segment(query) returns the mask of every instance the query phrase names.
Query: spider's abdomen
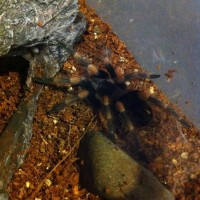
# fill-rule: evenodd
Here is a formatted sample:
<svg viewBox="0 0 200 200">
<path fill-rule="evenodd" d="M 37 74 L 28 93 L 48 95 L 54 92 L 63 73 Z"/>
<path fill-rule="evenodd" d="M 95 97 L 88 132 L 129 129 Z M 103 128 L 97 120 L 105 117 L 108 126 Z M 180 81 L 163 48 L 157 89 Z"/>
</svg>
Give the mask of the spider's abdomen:
<svg viewBox="0 0 200 200">
<path fill-rule="evenodd" d="M 139 95 L 139 91 L 129 91 L 129 92 L 125 94 L 119 98 L 119 101 L 123 102 L 124 105 L 129 115 L 133 121 L 133 123 L 141 126 L 145 126 L 149 124 L 152 120 L 152 110 L 145 100 L 141 99 Z"/>
</svg>

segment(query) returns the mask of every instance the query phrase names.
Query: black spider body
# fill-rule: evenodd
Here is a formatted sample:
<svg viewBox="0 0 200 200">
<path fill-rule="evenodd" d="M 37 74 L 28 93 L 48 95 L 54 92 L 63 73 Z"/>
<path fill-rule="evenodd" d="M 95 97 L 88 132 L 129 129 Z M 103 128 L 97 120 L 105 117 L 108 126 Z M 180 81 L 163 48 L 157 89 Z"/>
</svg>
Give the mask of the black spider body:
<svg viewBox="0 0 200 200">
<path fill-rule="evenodd" d="M 116 133 L 118 133 L 121 137 L 131 141 L 131 148 L 135 158 L 141 160 L 148 162 L 148 159 L 144 153 L 138 133 L 137 129 L 135 129 L 135 125 L 139 128 L 150 125 L 153 118 L 152 104 L 162 109 L 171 114 L 183 125 L 187 127 L 191 126 L 183 119 L 179 115 L 173 108 L 167 105 L 160 100 L 151 96 L 146 97 L 142 95 L 142 92 L 138 90 L 131 90 L 127 88 L 127 83 L 134 78 L 146 79 L 147 78 L 157 78 L 160 76 L 155 74 L 151 75 L 143 74 L 139 73 L 121 74 L 109 63 L 105 63 L 105 69 L 103 70 L 98 68 L 79 57 L 74 56 L 78 61 L 81 60 L 81 64 L 86 70 L 85 76 L 74 77 L 63 79 L 53 77 L 51 78 L 33 78 L 34 81 L 43 84 L 53 84 L 57 83 L 74 85 L 79 87 L 82 90 L 78 94 L 64 100 L 52 107 L 48 112 L 48 114 L 58 113 L 61 110 L 67 106 L 79 100 L 84 100 L 89 101 L 90 105 L 92 105 L 94 109 L 103 113 L 107 123 L 108 136 L 115 142 L 118 143 L 118 137 Z M 120 115 L 120 124 L 116 125 L 114 118 L 115 115 Z M 117 131 L 117 130 L 123 123 L 123 128 Z"/>
<path fill-rule="evenodd" d="M 128 132 L 133 132 L 135 125 L 144 126 L 149 125 L 152 121 L 152 115 L 153 117 L 151 106 L 153 104 L 169 112 L 175 116 L 182 125 L 189 126 L 187 122 L 180 117 L 172 108 L 165 104 L 160 100 L 150 96 L 145 99 L 141 97 L 141 92 L 137 90 L 128 90 L 126 83 L 134 78 L 139 78 L 143 79 L 150 78 L 157 78 L 160 76 L 155 74 L 151 75 L 136 73 L 132 73 L 124 75 L 117 72 L 110 63 L 105 63 L 105 70 L 98 69 L 95 65 L 89 64 L 79 56 L 75 56 L 76 59 L 81 61 L 87 72 L 84 77 L 69 78 L 65 79 L 49 78 L 33 78 L 34 81 L 44 84 L 64 83 L 68 83 L 72 85 L 78 86 L 83 90 L 81 92 L 71 98 L 66 99 L 57 104 L 52 108 L 50 109 L 49 114 L 53 113 L 58 112 L 66 106 L 78 100 L 88 100 L 96 109 L 103 108 L 106 118 L 108 122 L 108 128 L 110 133 L 115 133 L 115 126 L 113 120 L 113 110 L 117 111 L 122 117 L 124 121 L 128 128 Z"/>
<path fill-rule="evenodd" d="M 102 104 L 99 99 L 100 99 L 104 96 L 108 96 L 110 100 L 110 106 L 114 108 L 117 101 L 121 101 L 125 107 L 126 110 L 134 124 L 142 126 L 145 126 L 149 124 L 152 120 L 152 110 L 151 108 L 146 101 L 140 98 L 140 91 L 136 90 L 127 90 L 127 86 L 124 82 L 120 83 L 117 83 L 113 78 L 112 80 L 113 74 L 112 75 L 112 76 L 104 71 L 103 70 L 100 77 L 97 75 L 90 77 L 92 79 L 86 84 L 81 84 L 81 86 L 85 89 L 89 89 L 91 94 L 88 98 L 92 105 L 97 106 L 95 107 L 100 107 Z M 95 84 L 95 89 L 91 86 Z M 106 73 L 104 76 L 102 76 L 103 72 Z M 90 85 L 89 87 L 87 86 Z"/>
</svg>

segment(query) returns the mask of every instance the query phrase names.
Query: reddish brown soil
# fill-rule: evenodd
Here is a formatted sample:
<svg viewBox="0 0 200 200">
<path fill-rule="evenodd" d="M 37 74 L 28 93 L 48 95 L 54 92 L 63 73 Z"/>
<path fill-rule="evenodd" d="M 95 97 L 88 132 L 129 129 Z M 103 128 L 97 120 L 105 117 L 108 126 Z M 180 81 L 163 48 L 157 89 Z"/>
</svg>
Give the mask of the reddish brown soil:
<svg viewBox="0 0 200 200">
<path fill-rule="evenodd" d="M 19 103 L 20 97 L 20 89 L 21 87 L 20 82 L 19 73 L 15 72 L 8 72 L 0 75 L 0 131 L 1 133 L 5 125 L 8 120 L 12 115 L 14 110 L 16 109 L 16 105 Z"/>
<path fill-rule="evenodd" d="M 13 200 L 24 199 L 32 200 L 91 199 L 101 199 L 90 192 L 81 184 L 79 173 L 79 167 L 77 163 L 78 158 L 77 154 L 79 143 L 81 139 L 87 131 L 100 128 L 106 130 L 106 123 L 103 117 L 89 105 L 82 102 L 78 102 L 68 107 L 59 113 L 55 115 L 48 116 L 46 113 L 53 105 L 65 97 L 69 97 L 77 93 L 78 88 L 71 90 L 68 88 L 58 90 L 53 87 L 46 86 L 40 97 L 38 103 L 38 108 L 35 117 L 33 127 L 34 134 L 24 164 L 16 171 L 8 188 L 9 198 Z M 153 112 L 153 121 L 149 126 L 137 128 L 143 149 L 148 158 L 148 162 L 144 165 L 152 171 L 159 180 L 176 195 L 176 198 L 182 200 L 197 200 L 200 194 L 200 176 L 199 159 L 200 151 L 199 132 L 194 128 L 186 128 L 178 122 L 174 117 L 170 115 L 163 109 L 152 106 Z M 106 50 L 112 51 L 111 61 L 114 67 L 123 69 L 126 73 L 136 71 L 142 72 L 143 71 L 130 53 L 126 48 L 125 44 L 112 32 L 111 27 L 100 19 L 95 12 L 86 5 L 84 0 L 80 0 L 80 10 L 86 17 L 88 21 L 88 27 L 81 42 L 77 45 L 76 50 L 91 60 L 96 65 L 100 68 L 104 67 L 103 60 L 103 56 Z M 15 73 L 0 75 L 0 90 L 1 94 L 0 109 L 1 116 L 0 123 L 0 129 L 4 127 L 16 106 L 19 101 L 20 93 L 20 84 L 19 75 Z M 155 97 L 160 99 L 164 102 L 169 103 L 168 99 L 157 88 L 152 82 L 148 80 L 135 79 L 131 82 L 130 89 L 140 90 L 146 95 L 152 94 Z M 71 57 L 64 67 L 65 74 L 70 75 L 84 73 L 83 68 Z M 128 140 L 124 139 L 129 153 L 133 154 L 129 148 L 130 145 Z M 124 129 L 119 127 L 119 132 Z M 60 73 L 56 76 L 63 76 Z"/>
</svg>

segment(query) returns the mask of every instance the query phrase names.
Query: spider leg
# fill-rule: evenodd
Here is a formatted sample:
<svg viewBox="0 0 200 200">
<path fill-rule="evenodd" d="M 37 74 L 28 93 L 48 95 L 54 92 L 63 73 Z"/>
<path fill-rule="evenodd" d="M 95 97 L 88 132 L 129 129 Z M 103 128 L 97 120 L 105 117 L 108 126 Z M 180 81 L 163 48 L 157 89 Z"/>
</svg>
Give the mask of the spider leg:
<svg viewBox="0 0 200 200">
<path fill-rule="evenodd" d="M 109 131 L 112 135 L 114 135 L 116 130 L 115 131 L 115 126 L 114 126 L 112 114 L 111 109 L 109 103 L 109 97 L 107 96 L 103 96 L 103 97 L 102 101 L 106 116 L 107 124 Z"/>
<path fill-rule="evenodd" d="M 128 130 L 128 133 L 132 135 L 130 136 L 133 136 L 133 141 L 135 149 L 140 149 L 140 144 L 137 136 L 134 130 L 134 126 L 129 117 L 127 113 L 126 112 L 125 108 L 122 102 L 118 101 L 117 103 L 116 101 L 116 109 L 118 110 L 122 117 L 122 119 L 126 125 Z"/>
<path fill-rule="evenodd" d="M 80 63 L 83 67 L 87 68 L 87 72 L 89 75 L 90 76 L 94 78 L 107 79 L 109 78 L 108 73 L 102 70 L 101 70 L 96 66 L 90 63 L 92 62 L 85 57 L 80 54 L 81 53 L 76 52 L 74 55 L 74 57 L 78 63 Z"/>
<path fill-rule="evenodd" d="M 128 129 L 129 137 L 130 137 L 134 138 L 132 140 L 132 145 L 133 151 L 137 159 L 142 160 L 147 162 L 148 160 L 148 159 L 143 151 L 137 135 L 135 131 L 134 130 L 134 126 L 129 117 L 122 102 L 118 101 L 117 103 L 116 101 L 116 108 L 119 112 L 121 114 L 122 118 L 126 125 Z"/>
<path fill-rule="evenodd" d="M 128 73 L 130 74 L 126 74 L 124 77 L 124 80 L 127 81 L 129 81 L 133 79 L 134 78 L 150 79 L 152 79 L 159 78 L 161 76 L 158 74 L 152 74 L 138 73 Z"/>
<path fill-rule="evenodd" d="M 58 113 L 59 111 L 63 109 L 67 106 L 73 103 L 86 98 L 89 96 L 89 92 L 88 90 L 84 90 L 80 92 L 79 91 L 78 95 L 76 95 L 70 98 L 68 98 L 53 106 L 48 112 L 48 114 Z"/>
<path fill-rule="evenodd" d="M 165 104 L 160 100 L 153 97 L 149 96 L 147 100 L 149 102 L 155 105 L 156 106 L 161 107 L 159 108 L 164 108 L 168 113 L 173 115 L 181 124 L 188 128 L 190 128 L 191 127 L 189 123 L 182 118 L 174 109 L 167 104 Z"/>
<path fill-rule="evenodd" d="M 132 73 L 126 74 L 124 75 L 121 71 L 116 69 L 116 71 L 110 63 L 106 63 L 105 66 L 111 77 L 113 79 L 117 82 L 116 83 L 120 84 L 121 82 L 121 84 L 127 81 L 129 81 L 133 79 L 134 78 L 149 79 L 153 79 L 158 78 L 161 76 L 158 74 L 153 74 L 137 73 Z"/>
<path fill-rule="evenodd" d="M 80 77 L 64 78 L 57 78 L 53 77 L 45 78 L 34 77 L 31 79 L 35 82 L 42 84 L 46 84 L 51 85 L 59 83 L 62 84 L 67 84 L 76 85 L 81 83 L 81 82 L 86 80 L 86 77 Z"/>
</svg>

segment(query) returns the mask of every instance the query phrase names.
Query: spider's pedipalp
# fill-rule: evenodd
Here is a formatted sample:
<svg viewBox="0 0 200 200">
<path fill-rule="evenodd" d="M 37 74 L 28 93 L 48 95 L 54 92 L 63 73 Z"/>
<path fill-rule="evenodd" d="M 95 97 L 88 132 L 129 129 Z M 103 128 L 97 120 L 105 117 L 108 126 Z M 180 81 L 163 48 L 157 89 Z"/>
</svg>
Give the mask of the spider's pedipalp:
<svg viewBox="0 0 200 200">
<path fill-rule="evenodd" d="M 93 64 L 89 64 L 87 67 L 87 71 L 90 76 L 94 76 L 99 74 L 99 69 L 94 65 Z"/>
<path fill-rule="evenodd" d="M 77 61 L 84 67 L 87 68 L 87 72 L 89 76 L 93 77 L 102 78 L 100 79 L 105 79 L 109 78 L 108 74 L 104 71 L 99 69 L 98 67 L 93 64 L 91 64 L 90 60 L 89 60 L 81 55 L 82 54 L 76 53 L 75 52 L 74 57 L 76 60 Z"/>
<path fill-rule="evenodd" d="M 117 67 L 115 70 L 111 64 L 108 64 L 105 66 L 107 70 L 110 75 L 111 79 L 119 86 L 124 89 L 126 88 L 126 86 L 124 76 L 124 72 L 122 68 L 118 67 Z"/>
<path fill-rule="evenodd" d="M 89 60 L 85 57 L 83 57 L 80 53 L 76 52 L 74 55 L 75 60 L 79 63 L 84 67 L 87 67 L 90 63 L 91 65 L 91 61 Z"/>
<path fill-rule="evenodd" d="M 155 105 L 156 106 L 161 107 L 159 108 L 164 108 L 168 113 L 172 115 L 183 125 L 188 128 L 190 128 L 191 127 L 189 123 L 182 118 L 174 109 L 167 104 L 164 103 L 160 100 L 150 96 L 147 99 L 147 101 Z"/>
<path fill-rule="evenodd" d="M 120 75 L 122 74 L 117 73 L 116 69 L 114 69 L 113 65 L 111 63 L 111 52 L 109 50 L 105 50 L 104 52 L 105 56 L 103 59 L 104 64 L 106 69 L 109 74 L 111 79 L 112 79 L 117 83 L 121 83 L 119 82 L 123 81 L 123 76 Z"/>
<path fill-rule="evenodd" d="M 110 64 L 106 64 L 105 67 L 108 72 L 110 75 L 112 79 L 116 79 L 117 77 L 117 75 L 112 65 L 109 63 Z"/>
<path fill-rule="evenodd" d="M 77 94 L 79 95 L 74 95 L 73 97 L 67 98 L 63 101 L 62 101 L 59 103 L 53 106 L 48 112 L 48 114 L 50 114 L 57 113 L 63 109 L 67 106 L 68 106 L 73 103 L 86 98 L 89 96 L 89 91 L 85 90 L 82 91 Z"/>
</svg>

